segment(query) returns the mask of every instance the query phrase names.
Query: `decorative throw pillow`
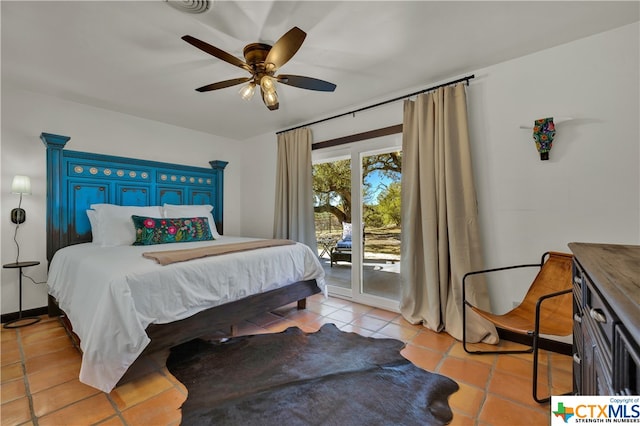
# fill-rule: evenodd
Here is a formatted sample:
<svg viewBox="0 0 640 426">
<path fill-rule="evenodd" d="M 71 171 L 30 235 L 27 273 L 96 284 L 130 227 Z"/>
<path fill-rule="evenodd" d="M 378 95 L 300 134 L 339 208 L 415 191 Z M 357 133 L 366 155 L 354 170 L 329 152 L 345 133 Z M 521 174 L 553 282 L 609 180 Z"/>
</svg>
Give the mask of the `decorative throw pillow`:
<svg viewBox="0 0 640 426">
<path fill-rule="evenodd" d="M 133 245 L 147 245 L 171 243 L 213 240 L 207 217 L 179 218 L 159 218 L 131 215 L 136 232 L 136 239 Z"/>
<path fill-rule="evenodd" d="M 165 203 L 163 206 L 163 217 L 204 217 L 208 218 L 212 236 L 217 239 L 220 235 L 217 230 L 215 222 L 212 214 L 213 206 L 208 204 L 204 205 L 174 205 Z"/>
<path fill-rule="evenodd" d="M 343 229 L 342 240 L 345 241 L 351 241 L 352 237 L 352 224 L 350 223 L 343 222 L 342 225 L 343 225 Z"/>
<path fill-rule="evenodd" d="M 92 227 L 92 233 L 101 246 L 119 246 L 130 245 L 136 240 L 136 233 L 131 221 L 131 216 L 134 215 L 150 217 L 162 217 L 162 211 L 160 206 L 125 206 L 110 204 L 99 203 L 90 205 L 91 209 L 95 210 L 97 220 L 93 223 L 98 226 L 96 231 Z"/>
</svg>

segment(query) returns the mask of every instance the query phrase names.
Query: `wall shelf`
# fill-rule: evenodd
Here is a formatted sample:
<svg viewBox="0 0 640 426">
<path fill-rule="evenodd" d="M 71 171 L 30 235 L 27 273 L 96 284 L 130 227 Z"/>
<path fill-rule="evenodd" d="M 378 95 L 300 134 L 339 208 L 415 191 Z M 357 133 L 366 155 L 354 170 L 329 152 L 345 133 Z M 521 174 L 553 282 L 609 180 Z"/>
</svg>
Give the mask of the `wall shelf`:
<svg viewBox="0 0 640 426">
<path fill-rule="evenodd" d="M 573 120 L 573 117 L 569 117 L 564 116 L 560 117 L 553 117 L 554 121 L 554 124 L 557 125 L 561 123 L 566 122 Z M 528 125 L 524 125 L 522 124 L 518 127 L 521 129 L 533 129 L 533 125 L 532 124 Z M 530 120 L 533 122 L 536 120 Z"/>
</svg>

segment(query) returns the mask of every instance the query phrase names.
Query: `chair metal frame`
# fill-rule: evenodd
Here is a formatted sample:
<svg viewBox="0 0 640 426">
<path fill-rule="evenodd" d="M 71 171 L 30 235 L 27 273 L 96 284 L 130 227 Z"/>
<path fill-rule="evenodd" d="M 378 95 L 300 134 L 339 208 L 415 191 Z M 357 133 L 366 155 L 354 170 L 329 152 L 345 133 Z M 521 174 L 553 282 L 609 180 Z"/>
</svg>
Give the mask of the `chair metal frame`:
<svg viewBox="0 0 640 426">
<path fill-rule="evenodd" d="M 352 259 L 352 248 L 345 248 L 333 246 L 330 250 L 330 266 L 333 267 L 333 264 L 339 261 L 345 261 L 351 263 Z"/>
<path fill-rule="evenodd" d="M 471 276 L 481 274 L 516 269 L 532 267 L 538 267 L 540 272 L 545 263 L 545 259 L 549 256 L 550 252 L 546 252 L 541 257 L 540 264 L 525 264 L 475 271 L 467 273 L 463 276 L 462 285 L 462 291 L 463 307 L 462 311 L 463 321 L 463 349 L 470 354 L 504 354 L 533 353 L 532 395 L 535 401 L 539 403 L 545 403 L 550 400 L 550 396 L 542 398 L 538 397 L 538 357 L 540 332 L 540 312 L 542 308 L 542 304 L 545 300 L 573 292 L 572 286 L 565 290 L 555 292 L 544 295 L 538 298 L 535 309 L 534 328 L 526 333 L 532 337 L 532 344 L 529 348 L 520 350 L 501 350 L 489 351 L 471 350 L 467 348 L 466 329 L 466 307 L 478 309 L 466 300 L 466 287 L 467 283 L 466 279 Z"/>
</svg>

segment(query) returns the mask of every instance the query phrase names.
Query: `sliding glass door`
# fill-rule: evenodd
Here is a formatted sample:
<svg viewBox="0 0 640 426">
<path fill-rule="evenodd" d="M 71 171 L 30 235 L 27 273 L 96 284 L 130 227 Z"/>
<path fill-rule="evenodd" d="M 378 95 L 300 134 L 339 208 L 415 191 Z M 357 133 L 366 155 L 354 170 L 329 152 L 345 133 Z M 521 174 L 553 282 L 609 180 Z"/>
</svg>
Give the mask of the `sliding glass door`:
<svg viewBox="0 0 640 426">
<path fill-rule="evenodd" d="M 400 297 L 400 241 L 401 237 L 400 208 L 400 184 L 402 157 L 401 148 L 401 134 L 367 140 L 338 147 L 314 151 L 314 201 L 316 216 L 316 234 L 318 239 L 319 255 L 325 269 L 330 294 L 348 298 L 361 303 L 388 309 L 397 310 Z"/>
<path fill-rule="evenodd" d="M 363 228 L 362 282 L 361 293 L 367 295 L 384 298 L 396 301 L 400 301 L 400 249 L 401 227 L 400 212 L 401 164 L 402 156 L 400 151 L 384 149 L 379 151 L 361 153 L 362 188 L 361 209 Z"/>
<path fill-rule="evenodd" d="M 351 185 L 351 158 L 343 155 L 339 156 L 333 156 L 313 163 L 313 178 L 315 221 L 315 227 L 320 259 L 323 265 L 331 291 L 344 296 L 351 296 L 351 252 L 352 238 L 344 230 L 352 230 L 351 199 L 352 190 Z"/>
</svg>

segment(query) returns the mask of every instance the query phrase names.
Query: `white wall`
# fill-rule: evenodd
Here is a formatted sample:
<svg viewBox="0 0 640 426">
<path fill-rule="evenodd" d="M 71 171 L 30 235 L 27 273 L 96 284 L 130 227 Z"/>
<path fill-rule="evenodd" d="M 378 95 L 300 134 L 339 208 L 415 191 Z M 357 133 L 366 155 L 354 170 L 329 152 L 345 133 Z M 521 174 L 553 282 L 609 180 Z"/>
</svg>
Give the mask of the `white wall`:
<svg viewBox="0 0 640 426">
<path fill-rule="evenodd" d="M 486 267 L 536 262 L 545 250 L 569 252 L 567 244 L 573 241 L 640 244 L 640 154 L 639 23 L 624 27 L 473 72 L 476 76 L 468 88 L 469 120 Z M 270 236 L 273 219 L 273 197 L 275 177 L 275 137 L 272 133 L 250 141 L 246 160 L 257 172 L 244 175 L 242 219 L 243 231 L 260 236 Z M 320 141 L 400 123 L 402 119 L 402 101 L 313 126 L 314 140 Z M 531 125 L 534 119 L 549 116 L 572 116 L 574 121 L 559 124 L 549 161 L 540 161 L 533 142 L 531 130 L 519 129 L 520 125 Z M 513 287 L 494 287 L 491 291 L 492 305 L 495 312 L 504 312 L 523 296 L 530 280 Z"/>
<path fill-rule="evenodd" d="M 486 266 L 495 266 L 532 262 L 547 250 L 569 252 L 567 244 L 572 241 L 640 244 L 640 154 L 639 23 L 631 25 L 477 71 L 477 80 L 470 86 L 468 94 L 475 172 Z M 540 161 L 532 137 L 532 131 L 518 128 L 522 124 L 532 124 L 534 119 L 550 116 L 570 116 L 576 119 L 558 125 L 549 161 Z M 511 308 L 513 302 L 521 298 L 527 288 L 512 289 L 502 286 L 493 288 L 491 294 L 494 310 L 501 312 Z"/>
<path fill-rule="evenodd" d="M 10 220 L 10 210 L 18 205 L 19 197 L 9 191 L 14 174 L 30 175 L 33 195 L 23 196 L 23 207 L 26 211 L 27 221 L 19 227 L 20 260 L 39 260 L 41 265 L 23 270 L 37 281 L 46 281 L 46 187 L 46 149 L 39 137 L 42 131 L 72 137 L 65 147 L 72 150 L 93 152 L 206 167 L 211 159 L 230 161 L 225 171 L 225 192 L 224 231 L 228 234 L 239 234 L 241 226 L 239 213 L 242 166 L 242 156 L 237 142 L 203 133 L 71 102 L 10 87 L 5 84 L 2 88 L 2 132 L 0 184 L 0 235 L 2 264 L 15 262 L 16 248 L 13 239 L 15 226 Z M 18 311 L 18 274 L 16 269 L 1 269 L 1 310 L 3 314 Z M 23 279 L 23 310 L 47 306 L 47 285 L 35 285 Z"/>
<path fill-rule="evenodd" d="M 242 226 L 241 235 L 250 237 L 265 238 L 273 238 L 273 229 L 274 215 L 277 151 L 277 138 L 275 134 L 271 133 L 240 142 L 246 151 L 243 160 L 245 169 L 242 182 L 242 197 L 240 213 Z"/>
</svg>

